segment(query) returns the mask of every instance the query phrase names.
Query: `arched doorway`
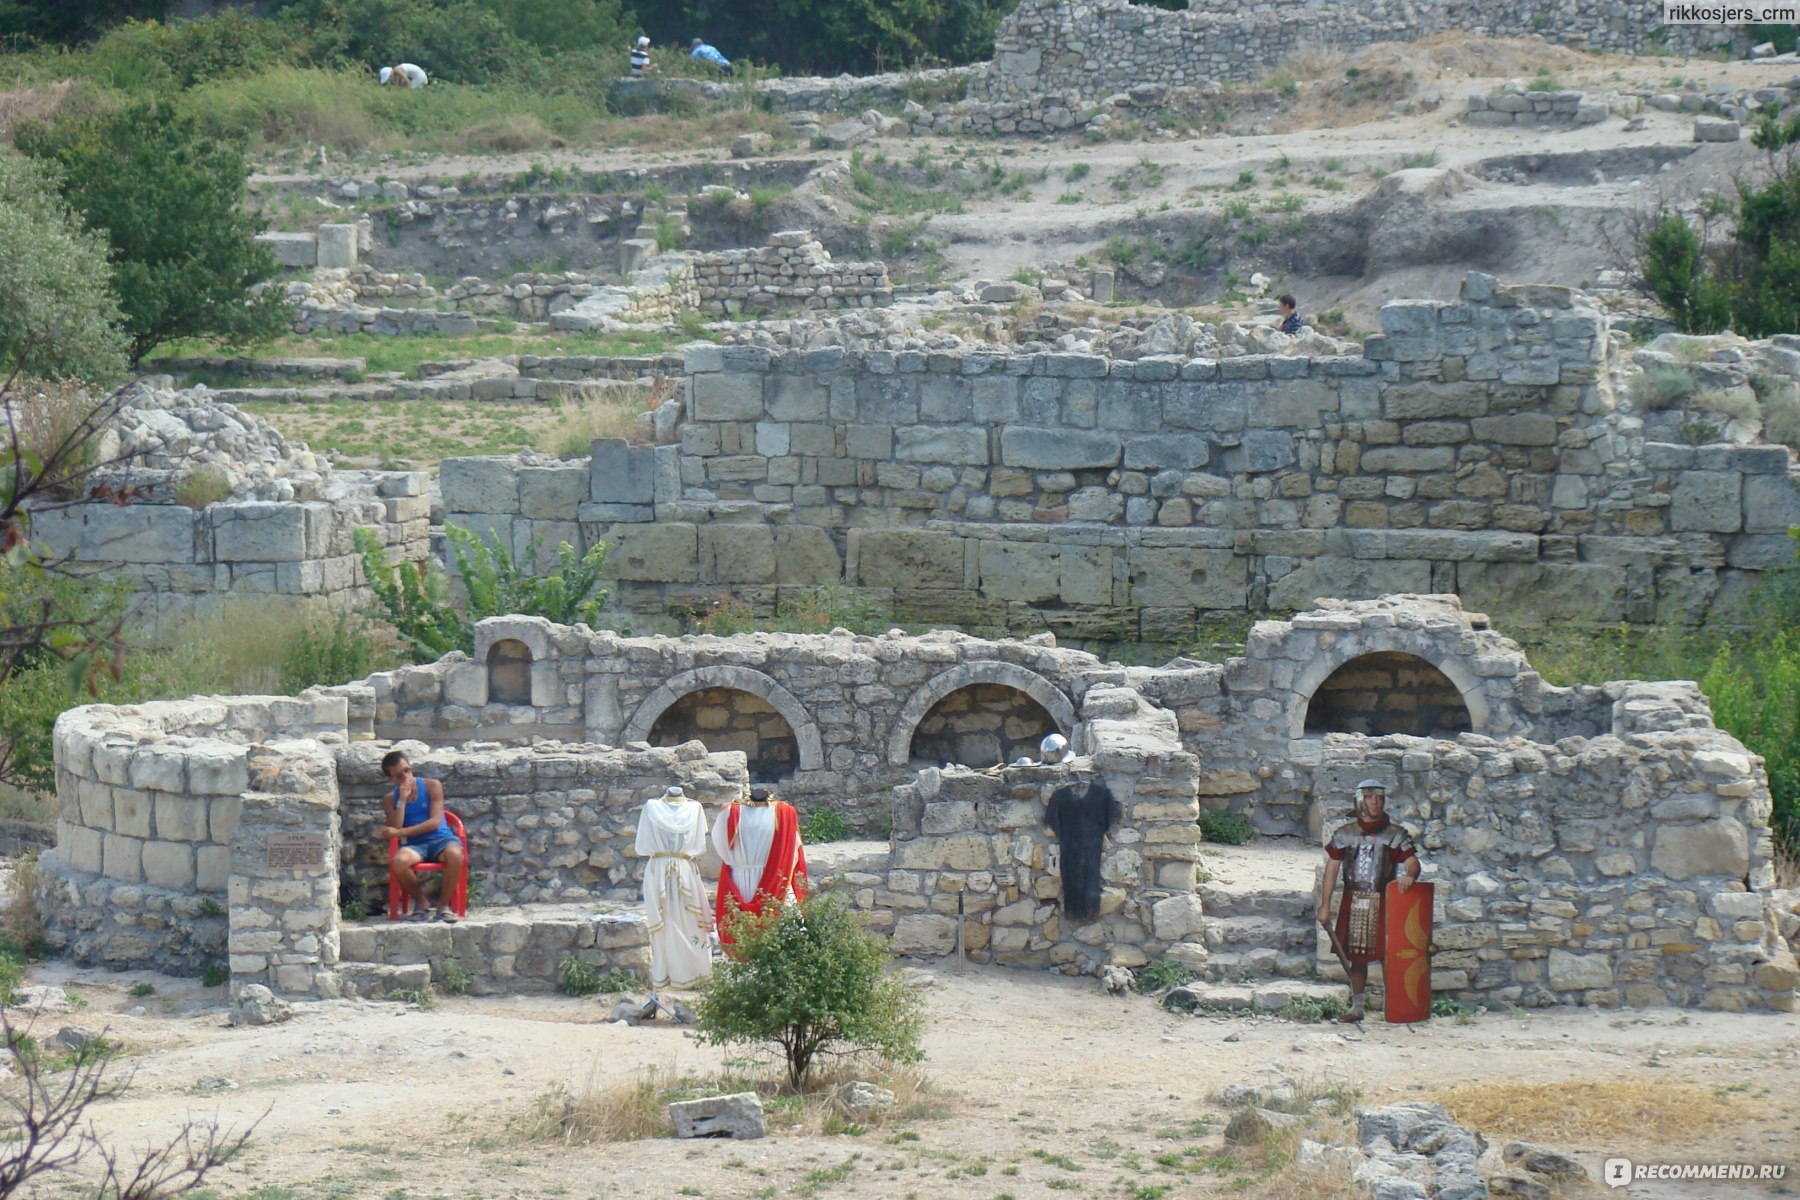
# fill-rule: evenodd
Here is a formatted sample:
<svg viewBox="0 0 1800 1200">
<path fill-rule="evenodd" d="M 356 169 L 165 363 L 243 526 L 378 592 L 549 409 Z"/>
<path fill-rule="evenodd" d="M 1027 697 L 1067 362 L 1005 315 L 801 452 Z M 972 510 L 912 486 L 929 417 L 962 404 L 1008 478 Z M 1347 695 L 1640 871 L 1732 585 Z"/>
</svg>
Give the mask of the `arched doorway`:
<svg viewBox="0 0 1800 1200">
<path fill-rule="evenodd" d="M 1020 689 L 997 683 L 976 683 L 956 689 L 938 700 L 919 722 L 912 734 L 909 759 L 920 766 L 954 763 L 983 769 L 1025 756 L 1037 759 L 1040 740 L 1047 734 L 1059 731 L 1057 722 L 1044 706 Z"/>
<path fill-rule="evenodd" d="M 511 638 L 494 641 L 487 654 L 488 702 L 493 704 L 526 705 L 531 704 L 531 675 L 532 657 L 530 649 L 521 641 Z"/>
<path fill-rule="evenodd" d="M 1470 711 L 1459 688 L 1437 667 L 1417 655 L 1396 651 L 1363 654 L 1342 664 L 1323 681 L 1308 703 L 1304 732 L 1311 735 L 1339 732 L 1377 736 L 1396 733 L 1419 736 L 1451 736 L 1474 729 Z"/>
<path fill-rule="evenodd" d="M 771 783 L 792 776 L 800 765 L 797 737 L 791 725 L 768 700 L 746 691 L 724 687 L 708 687 L 682 695 L 656 718 L 646 738 L 653 746 L 673 746 L 697 739 L 713 752 L 741 751 L 745 754 L 752 782 Z"/>
</svg>

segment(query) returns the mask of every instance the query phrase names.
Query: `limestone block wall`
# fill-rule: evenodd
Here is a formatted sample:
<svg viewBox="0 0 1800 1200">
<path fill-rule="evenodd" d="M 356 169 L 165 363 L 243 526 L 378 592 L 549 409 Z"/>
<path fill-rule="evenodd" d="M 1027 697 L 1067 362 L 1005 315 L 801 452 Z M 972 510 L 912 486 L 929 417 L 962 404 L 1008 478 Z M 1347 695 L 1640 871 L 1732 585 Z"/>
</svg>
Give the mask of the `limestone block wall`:
<svg viewBox="0 0 1800 1200">
<path fill-rule="evenodd" d="M 249 763 L 257 789 L 243 792 L 237 823 L 230 837 L 228 895 L 230 984 L 233 998 L 255 983 L 284 996 L 334 998 L 344 993 L 336 968 L 339 962 L 339 800 L 332 757 L 318 741 L 281 741 L 250 748 Z M 312 857 L 279 858 L 272 844 L 282 838 L 305 839 Z"/>
<path fill-rule="evenodd" d="M 440 779 L 448 808 L 461 818 L 470 840 L 471 870 L 479 878 L 483 904 L 555 903 L 605 899 L 635 903 L 640 897 L 643 863 L 634 850 L 638 816 L 645 801 L 678 782 L 712 814 L 747 791 L 748 776 L 742 755 L 709 753 L 698 742 L 661 750 L 619 750 L 575 743 L 504 749 L 493 744 L 434 748 L 421 743 L 379 740 L 339 747 L 336 765 L 347 873 L 367 887 L 386 888 L 388 843 L 373 832 L 382 824 L 380 758 L 392 748 L 407 750 L 420 777 Z"/>
<path fill-rule="evenodd" d="M 1602 1006 L 1671 1004 L 1723 1010 L 1793 1009 L 1799 975 L 1768 896 L 1773 882 L 1766 783 L 1761 761 L 1716 729 L 1648 729 L 1541 744 L 1464 735 L 1453 742 L 1397 737 L 1359 743 L 1339 735 L 1326 739 L 1318 767 L 1342 779 L 1357 771 L 1390 780 L 1390 812 L 1417 834 L 1427 876 L 1438 884 L 1433 987 L 1471 998 L 1533 1006 L 1574 1003 Z M 1348 818 L 1339 802 L 1329 824 Z"/>
<path fill-rule="evenodd" d="M 453 962 L 469 992 L 476 995 L 547 993 L 557 991 L 560 963 L 571 954 L 603 975 L 628 970 L 641 980 L 650 978 L 647 926 L 641 909 L 584 902 L 551 906 L 456 925 L 391 923 L 379 918 L 360 924 L 346 924 L 339 929 L 344 977 L 366 995 L 380 989 L 388 994 L 448 981 L 447 970 Z"/>
<path fill-rule="evenodd" d="M 1781 445 L 1689 445 L 1648 439 L 1640 418 L 1617 409 L 1608 321 L 1568 288 L 1498 287 L 1490 276 L 1469 275 L 1460 302 L 1390 302 L 1361 356 L 1108 359 L 1098 355 L 690 348 L 678 447 L 601 448 L 584 503 L 572 468 L 559 498 L 541 497 L 532 511 L 497 459 L 470 488 L 445 464 L 444 503 L 459 524 L 505 526 L 519 545 L 519 516 L 611 545 L 616 604 L 630 613 L 685 613 L 727 590 L 751 597 L 841 580 L 908 619 L 1095 639 L 1186 640 L 1197 616 L 1234 610 L 1303 609 L 1319 596 L 1364 597 L 1387 591 L 1456 592 L 1477 606 L 1584 621 L 1695 622 L 1739 604 L 1760 571 L 1793 560 L 1786 528 L 1800 521 L 1789 451 Z"/>
<path fill-rule="evenodd" d="M 1199 898 L 1194 894 L 1198 836 L 1194 782 L 1200 764 L 1180 749 L 1174 719 L 1125 689 L 1095 688 L 1083 710 L 1092 755 L 1058 766 L 1013 768 L 997 773 L 928 769 L 896 792 L 893 846 L 885 878 L 850 874 L 844 880 L 869 926 L 890 935 L 895 953 L 935 957 L 955 951 L 960 894 L 968 955 L 975 962 L 1093 969 L 1103 964 L 1138 966 L 1161 954 L 1192 965 L 1205 959 Z M 1099 918 L 1076 923 L 1061 908 L 1060 846 L 1044 826 L 1045 805 L 1055 789 L 1071 785 L 1082 791 L 1092 779 L 1103 779 L 1123 807 L 1123 821 L 1109 833 L 1101 870 L 1103 887 Z"/>
<path fill-rule="evenodd" d="M 1469 125 L 1517 127 L 1567 126 L 1571 127 L 1601 123 L 1609 114 L 1611 106 L 1604 100 L 1590 99 L 1579 91 L 1537 91 L 1509 90 L 1484 95 L 1473 94 L 1468 97 L 1465 120 Z"/>
<path fill-rule="evenodd" d="M 884 262 L 838 263 L 808 231 L 786 231 L 773 234 L 765 247 L 693 256 L 693 268 L 702 312 L 718 315 L 767 312 L 786 308 L 824 309 L 884 306 L 892 302 L 893 290 Z"/>
<path fill-rule="evenodd" d="M 778 716 L 793 738 L 794 770 L 781 779 L 781 794 L 800 805 L 824 802 L 865 827 L 882 827 L 892 787 L 914 778 L 913 739 L 938 704 L 961 689 L 984 684 L 1012 689 L 1045 713 L 1066 736 L 1078 727 L 1077 704 L 1100 661 L 1089 654 L 1056 648 L 1047 638 L 996 643 L 953 633 L 881 636 L 760 634 L 737 637 L 635 637 L 556 626 L 532 618 L 494 618 L 478 625 L 475 654 L 371 676 L 374 735 L 384 739 L 413 738 L 435 744 L 475 737 L 517 743 L 542 736 L 628 747 L 644 743 L 662 719 L 690 695 L 720 689 L 761 700 Z M 511 642 L 529 656 L 530 704 L 501 702 L 491 696 L 494 648 Z M 730 731 L 694 730 L 715 749 L 741 749 Z M 779 735 L 779 726 L 765 714 L 760 720 Z"/>
<path fill-rule="evenodd" d="M 1366 6 L 1316 0 L 1274 8 L 1247 0 L 1214 0 L 1176 12 L 1118 0 L 1024 0 L 999 25 L 993 61 L 971 80 L 970 94 L 999 100 L 1067 90 L 1093 100 L 1143 84 L 1191 85 L 1201 80 L 1248 81 L 1266 76 L 1304 47 L 1346 49 L 1383 41 L 1409 41 L 1447 31 L 1508 38 L 1537 33 L 1553 41 L 1608 51 L 1635 53 L 1667 51 L 1684 54 L 1733 44 L 1732 29 L 1692 25 L 1663 27 L 1659 11 L 1587 0 L 1547 7 L 1527 0 L 1480 0 L 1457 4 L 1434 0 Z"/>
<path fill-rule="evenodd" d="M 385 546 L 391 561 L 418 561 L 429 554 L 428 477 L 416 472 L 369 473 L 368 487 L 327 501 L 227 501 L 196 510 L 179 504 L 80 503 L 33 514 L 31 535 L 55 553 L 72 555 L 83 567 L 109 579 L 126 581 L 140 594 L 139 617 L 151 624 L 213 608 L 224 595 L 270 595 L 323 599 L 346 608 L 371 599 L 353 543 L 355 528 L 373 529 Z"/>
<path fill-rule="evenodd" d="M 274 737 L 343 737 L 348 707 L 340 696 L 299 698 L 243 697 L 121 707 L 88 705 L 62 714 L 54 730 L 58 803 L 56 848 L 40 856 L 37 872 L 37 898 L 50 946 L 82 963 L 150 966 L 187 974 L 225 958 L 226 896 L 233 842 L 250 778 L 250 746 Z"/>
</svg>

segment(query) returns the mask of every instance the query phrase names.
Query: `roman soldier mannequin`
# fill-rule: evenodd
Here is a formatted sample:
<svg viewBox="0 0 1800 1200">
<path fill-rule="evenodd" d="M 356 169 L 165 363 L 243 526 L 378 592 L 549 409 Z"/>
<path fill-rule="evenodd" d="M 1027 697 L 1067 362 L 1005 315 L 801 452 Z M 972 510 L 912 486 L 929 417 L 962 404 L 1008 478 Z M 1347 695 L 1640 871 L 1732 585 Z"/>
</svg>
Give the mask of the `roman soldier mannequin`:
<svg viewBox="0 0 1800 1200">
<path fill-rule="evenodd" d="M 773 799 L 769 788 L 755 787 L 747 800 L 729 805 L 713 824 L 712 841 L 722 863 L 715 908 L 720 943 L 728 949 L 733 943 L 731 924 L 738 912 L 760 914 L 771 899 L 778 904 L 807 896 L 807 870 L 796 810 L 791 805 Z"/>
<path fill-rule="evenodd" d="M 1335 829 L 1325 845 L 1326 867 L 1317 914 L 1320 924 L 1325 925 L 1346 970 L 1351 991 L 1351 1007 L 1341 1020 L 1356 1023 L 1364 1017 L 1364 995 L 1369 963 L 1383 960 L 1384 950 L 1382 895 L 1387 883 L 1396 881 L 1400 892 L 1408 890 L 1421 871 L 1411 835 L 1402 827 L 1392 824 L 1385 813 L 1385 784 L 1368 778 L 1357 785 L 1358 801 L 1354 820 Z M 1331 898 L 1342 874 L 1343 887 L 1334 925 L 1331 919 Z"/>
</svg>

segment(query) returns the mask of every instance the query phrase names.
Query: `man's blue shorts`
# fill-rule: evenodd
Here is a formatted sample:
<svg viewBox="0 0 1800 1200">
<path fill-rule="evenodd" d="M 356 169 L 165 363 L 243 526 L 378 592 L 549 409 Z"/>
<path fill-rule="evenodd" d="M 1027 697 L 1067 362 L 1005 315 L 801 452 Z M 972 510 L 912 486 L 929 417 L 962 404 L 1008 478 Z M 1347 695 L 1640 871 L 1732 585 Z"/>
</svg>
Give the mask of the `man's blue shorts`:
<svg viewBox="0 0 1800 1200">
<path fill-rule="evenodd" d="M 420 855 L 423 862 L 439 862 L 446 849 L 453 845 L 460 845 L 460 840 L 453 831 L 441 830 L 418 841 L 407 843 L 406 848 L 413 850 Z"/>
</svg>

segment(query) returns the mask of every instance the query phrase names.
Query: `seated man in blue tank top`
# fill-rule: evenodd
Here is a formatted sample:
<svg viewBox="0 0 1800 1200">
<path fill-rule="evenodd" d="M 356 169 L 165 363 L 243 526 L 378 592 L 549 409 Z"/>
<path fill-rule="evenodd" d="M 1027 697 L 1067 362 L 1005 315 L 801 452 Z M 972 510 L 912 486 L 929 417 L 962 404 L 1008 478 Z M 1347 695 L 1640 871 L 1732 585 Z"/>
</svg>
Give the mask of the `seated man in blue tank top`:
<svg viewBox="0 0 1800 1200">
<path fill-rule="evenodd" d="M 414 914 L 409 920 L 428 920 L 431 914 L 414 867 L 425 861 L 443 864 L 444 882 L 435 918 L 453 924 L 459 919 L 448 903 L 453 881 L 462 878 L 464 852 L 460 841 L 444 816 L 444 796 L 440 781 L 415 778 L 409 758 L 402 752 L 394 749 L 382 759 L 383 774 L 394 786 L 383 798 L 385 825 L 379 830 L 380 836 L 399 839 L 404 843 L 396 852 L 391 865 L 394 877 L 413 900 Z"/>
</svg>

